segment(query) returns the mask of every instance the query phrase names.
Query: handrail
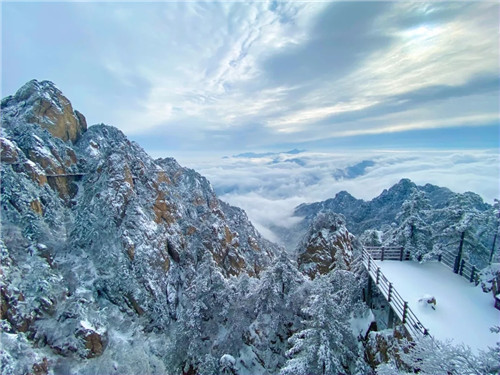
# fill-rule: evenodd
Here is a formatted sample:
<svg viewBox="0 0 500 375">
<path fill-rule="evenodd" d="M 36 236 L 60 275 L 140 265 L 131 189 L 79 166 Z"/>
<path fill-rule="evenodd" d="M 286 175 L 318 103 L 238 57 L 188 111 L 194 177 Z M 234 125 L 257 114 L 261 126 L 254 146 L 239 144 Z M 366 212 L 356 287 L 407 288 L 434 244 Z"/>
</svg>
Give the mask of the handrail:
<svg viewBox="0 0 500 375">
<path fill-rule="evenodd" d="M 457 274 L 463 277 L 467 280 L 472 283 L 478 284 L 480 279 L 479 275 L 480 271 L 477 267 L 471 264 L 463 259 L 461 259 L 459 265 Z M 442 264 L 447 267 L 455 273 L 454 266 L 455 268 L 455 263 L 457 256 L 449 252 L 444 252 L 438 255 L 437 260 Z"/>
<path fill-rule="evenodd" d="M 401 260 L 399 261 L 407 260 L 411 260 L 410 255 L 408 251 L 405 252 L 403 247 L 390 246 L 388 247 L 385 246 L 381 247 L 366 247 L 364 248 L 367 252 L 369 254 L 376 260 Z"/>
<path fill-rule="evenodd" d="M 363 248 L 362 257 L 362 262 L 368 272 L 368 273 L 377 286 L 381 293 L 388 302 L 390 306 L 406 328 L 412 337 L 420 335 L 429 336 L 429 331 L 423 325 L 408 305 L 408 304 L 394 287 L 393 285 L 382 272 L 379 266 L 376 265 L 375 260 L 366 249 Z"/>
<path fill-rule="evenodd" d="M 398 260 L 400 261 L 411 260 L 409 251 L 405 251 L 403 247 L 391 246 L 384 246 L 380 247 L 370 246 L 365 246 L 364 249 L 374 260 Z M 459 265 L 457 274 L 463 277 L 470 282 L 477 285 L 479 281 L 479 274 L 480 270 L 478 268 L 462 259 L 461 258 Z M 455 263 L 457 256 L 449 252 L 443 252 L 437 256 L 437 260 L 444 265 L 454 271 L 455 267 Z"/>
</svg>

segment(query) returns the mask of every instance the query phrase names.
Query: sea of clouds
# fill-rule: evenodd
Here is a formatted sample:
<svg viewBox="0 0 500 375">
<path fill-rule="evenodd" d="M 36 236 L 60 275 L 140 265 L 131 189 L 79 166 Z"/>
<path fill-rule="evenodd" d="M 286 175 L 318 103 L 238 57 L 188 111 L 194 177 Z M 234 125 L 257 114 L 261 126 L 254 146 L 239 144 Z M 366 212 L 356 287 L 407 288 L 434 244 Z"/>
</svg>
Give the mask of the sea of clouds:
<svg viewBox="0 0 500 375">
<path fill-rule="evenodd" d="M 499 156 L 497 150 L 447 151 L 368 151 L 330 152 L 311 152 L 299 150 L 292 150 L 287 152 L 254 154 L 250 153 L 214 158 L 177 158 L 181 164 L 194 169 L 209 179 L 219 197 L 230 204 L 243 208 L 260 233 L 270 240 L 279 242 L 278 236 L 269 228 L 276 225 L 287 228 L 301 219 L 293 216 L 294 208 L 300 204 L 326 200 L 344 189 L 358 199 L 370 200 L 395 184 L 403 178 L 408 178 L 420 186 L 429 183 L 447 188 L 460 193 L 471 191 L 477 193 L 487 202 L 491 204 L 495 198 L 500 198 L 499 190 Z"/>
</svg>

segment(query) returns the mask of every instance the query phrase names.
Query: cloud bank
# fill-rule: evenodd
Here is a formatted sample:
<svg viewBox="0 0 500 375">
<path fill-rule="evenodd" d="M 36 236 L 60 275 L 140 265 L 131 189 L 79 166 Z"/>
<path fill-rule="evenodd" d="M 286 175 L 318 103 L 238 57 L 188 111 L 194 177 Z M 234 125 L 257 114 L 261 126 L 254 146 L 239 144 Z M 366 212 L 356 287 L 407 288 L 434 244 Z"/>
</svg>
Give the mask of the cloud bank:
<svg viewBox="0 0 500 375">
<path fill-rule="evenodd" d="M 445 187 L 460 193 L 471 191 L 480 194 L 485 201 L 491 204 L 495 198 L 500 199 L 499 183 L 500 177 L 498 167 L 500 159 L 496 150 L 472 151 L 421 151 L 362 151 L 355 153 L 323 153 L 311 152 L 262 154 L 255 157 L 230 157 L 219 159 L 180 159 L 181 163 L 194 168 L 209 179 L 221 199 L 244 209 L 260 232 L 270 240 L 279 241 L 271 229 L 274 226 L 289 227 L 299 219 L 293 216 L 294 208 L 301 203 L 320 201 L 332 198 L 343 189 L 357 198 L 367 200 L 374 198 L 403 178 L 409 178 L 420 186 L 429 183 Z"/>
</svg>

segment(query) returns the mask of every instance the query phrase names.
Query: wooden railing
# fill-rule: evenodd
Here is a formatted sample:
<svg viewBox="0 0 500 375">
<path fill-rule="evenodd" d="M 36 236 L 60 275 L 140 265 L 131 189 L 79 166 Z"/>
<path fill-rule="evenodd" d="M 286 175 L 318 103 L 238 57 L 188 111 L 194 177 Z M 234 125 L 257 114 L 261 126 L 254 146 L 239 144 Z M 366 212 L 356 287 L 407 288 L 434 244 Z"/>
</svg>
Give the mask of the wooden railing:
<svg viewBox="0 0 500 375">
<path fill-rule="evenodd" d="M 477 284 L 479 283 L 479 276 L 480 270 L 476 267 L 463 259 L 457 260 L 457 256 L 449 252 L 444 252 L 437 256 L 438 261 L 456 273 L 468 280 L 469 282 Z M 405 251 L 403 247 L 365 247 L 365 249 L 371 256 L 374 260 L 393 260 L 406 261 L 411 260 L 410 252 Z M 458 262 L 458 267 L 455 269 L 455 262 Z"/>
<path fill-rule="evenodd" d="M 449 269 L 463 277 L 467 280 L 472 283 L 478 284 L 480 280 L 480 275 L 479 277 L 480 270 L 473 265 L 465 261 L 464 259 L 458 260 L 458 268 L 455 272 L 455 262 L 457 262 L 457 256 L 452 254 L 448 252 L 444 252 L 439 254 L 437 258 L 439 262 L 449 268 Z"/>
<path fill-rule="evenodd" d="M 363 250 L 362 257 L 363 264 L 367 270 L 371 278 L 375 283 L 378 289 L 387 301 L 394 312 L 406 328 L 409 334 L 414 338 L 418 337 L 420 335 L 429 335 L 428 329 L 424 327 L 417 317 L 410 308 L 408 304 L 397 291 L 392 284 L 381 271 L 380 267 L 376 265 L 374 257 L 369 252 L 368 248 Z M 380 253 L 375 253 L 381 257 L 382 257 L 382 251 L 380 247 Z M 401 257 L 397 259 L 402 261 L 405 256 Z M 399 252 L 401 248 L 397 248 Z M 384 250 L 384 258 L 386 254 Z M 395 256 L 393 253 L 391 256 Z"/>
<path fill-rule="evenodd" d="M 411 260 L 409 252 L 405 251 L 403 247 L 398 247 L 394 246 L 392 247 L 365 247 L 365 249 L 371 256 L 375 260 L 397 260 L 401 261 L 406 260 Z"/>
</svg>

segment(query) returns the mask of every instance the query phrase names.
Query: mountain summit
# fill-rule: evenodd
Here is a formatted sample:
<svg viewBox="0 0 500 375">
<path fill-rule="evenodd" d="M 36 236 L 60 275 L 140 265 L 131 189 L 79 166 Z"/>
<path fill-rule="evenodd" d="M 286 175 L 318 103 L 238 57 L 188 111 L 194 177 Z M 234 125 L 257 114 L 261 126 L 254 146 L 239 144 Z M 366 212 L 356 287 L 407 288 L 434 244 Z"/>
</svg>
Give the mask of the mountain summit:
<svg viewBox="0 0 500 375">
<path fill-rule="evenodd" d="M 32 123 L 37 124 L 50 132 L 53 136 L 72 143 L 76 142 L 87 129 L 87 125 L 85 117 L 79 112 L 73 109 L 71 103 L 53 83 L 49 81 L 42 81 L 32 80 L 19 89 L 14 96 L 10 96 L 3 99 L 1 104 L 2 116 L 2 120 L 7 124 L 21 122 Z"/>
</svg>

